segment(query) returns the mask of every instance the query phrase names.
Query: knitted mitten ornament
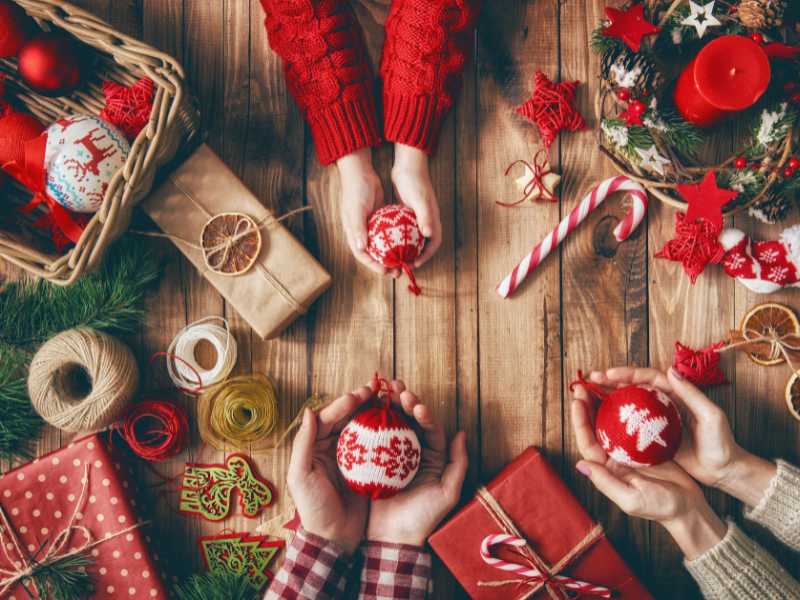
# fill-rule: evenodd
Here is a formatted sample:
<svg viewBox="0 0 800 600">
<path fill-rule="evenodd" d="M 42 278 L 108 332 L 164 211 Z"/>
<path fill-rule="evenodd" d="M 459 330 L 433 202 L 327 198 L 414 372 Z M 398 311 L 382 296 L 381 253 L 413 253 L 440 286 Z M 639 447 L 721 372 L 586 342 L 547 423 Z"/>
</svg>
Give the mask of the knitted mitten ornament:
<svg viewBox="0 0 800 600">
<path fill-rule="evenodd" d="M 800 225 L 795 225 L 783 231 L 779 239 L 762 241 L 752 240 L 742 231 L 735 229 L 725 229 L 720 236 L 720 242 L 726 252 L 722 261 L 725 272 L 756 293 L 767 294 L 775 292 L 787 287 L 800 287 Z"/>
<path fill-rule="evenodd" d="M 376 211 L 371 217 L 368 223 L 368 236 L 367 253 L 380 264 L 389 269 L 402 269 L 410 281 L 409 290 L 416 295 L 420 295 L 421 291 L 416 282 L 412 268 L 413 263 L 422 253 L 425 243 L 425 239 L 421 232 L 414 212 L 408 207 L 401 205 L 387 205 Z"/>
<path fill-rule="evenodd" d="M 373 386 L 374 397 L 363 411 L 358 413 L 340 433 L 337 446 L 337 464 L 348 486 L 357 493 L 375 499 L 389 498 L 408 486 L 414 478 L 420 466 L 421 450 L 419 439 L 403 414 L 392 406 L 392 392 L 387 382 L 376 377 Z"/>
<path fill-rule="evenodd" d="M 658 465 L 672 459 L 681 445 L 682 427 L 679 413 L 675 405 L 665 393 L 646 385 L 631 385 L 608 392 L 598 386 L 586 381 L 580 374 L 577 382 L 602 401 L 595 416 L 595 436 L 610 458 L 619 463 L 635 468 Z"/>
</svg>

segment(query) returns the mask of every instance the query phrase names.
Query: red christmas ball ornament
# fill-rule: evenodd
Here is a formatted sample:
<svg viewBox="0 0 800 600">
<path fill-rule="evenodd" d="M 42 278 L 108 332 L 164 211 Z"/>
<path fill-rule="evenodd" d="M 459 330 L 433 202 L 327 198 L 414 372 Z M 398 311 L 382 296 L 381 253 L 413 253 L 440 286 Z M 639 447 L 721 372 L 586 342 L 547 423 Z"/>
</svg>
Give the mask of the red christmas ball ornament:
<svg viewBox="0 0 800 600">
<path fill-rule="evenodd" d="M 800 160 L 796 157 L 791 157 L 788 162 L 788 166 L 795 170 L 800 169 Z"/>
<path fill-rule="evenodd" d="M 784 178 L 789 178 L 793 177 L 795 173 L 795 169 L 790 166 L 786 166 L 788 167 L 784 168 L 783 173 Z"/>
<path fill-rule="evenodd" d="M 81 53 L 77 42 L 68 35 L 60 33 L 43 33 L 36 36 L 23 46 L 18 56 L 18 69 L 21 77 L 35 92 L 48 96 L 63 96 L 74 90 L 81 81 Z"/>
<path fill-rule="evenodd" d="M 9 0 L 0 0 L 0 58 L 15 56 L 30 37 L 35 27 L 33 22 L 19 5 Z"/>
<path fill-rule="evenodd" d="M 414 262 L 422 253 L 425 243 L 425 238 L 420 229 L 414 212 L 406 206 L 394 204 L 382 207 L 373 214 L 368 223 L 368 238 L 367 253 L 376 261 L 388 269 L 402 269 L 410 281 L 409 290 L 417 296 L 421 293 L 414 276 L 412 266 Z"/>
<path fill-rule="evenodd" d="M 337 445 L 337 465 L 347 485 L 358 494 L 375 499 L 388 498 L 396 494 L 411 483 L 419 469 L 421 458 L 421 446 L 417 435 L 403 414 L 392 405 L 391 394 L 385 381 L 381 381 L 383 389 L 372 401 L 347 424 L 340 434 Z"/>
<path fill-rule="evenodd" d="M 637 99 L 630 102 L 629 106 L 629 110 L 635 114 L 641 115 L 645 113 L 647 109 L 646 105 L 642 101 Z"/>
<path fill-rule="evenodd" d="M 595 419 L 595 435 L 609 457 L 620 463 L 634 468 L 657 465 L 672 459 L 680 446 L 682 431 L 681 419 L 676 407 L 669 397 L 659 390 L 644 385 L 634 385 L 617 389 L 604 395 Z"/>
<path fill-rule="evenodd" d="M 624 102 L 626 102 L 630 99 L 631 95 L 631 92 L 627 89 L 623 89 L 618 90 L 617 95 L 618 99 Z"/>
<path fill-rule="evenodd" d="M 765 41 L 764 35 L 759 32 L 753 32 L 750 37 L 751 37 L 752 41 L 756 43 L 756 44 L 763 45 Z"/>
<path fill-rule="evenodd" d="M 736 169 L 742 170 L 746 168 L 747 166 L 747 160 L 744 156 L 740 156 L 735 159 L 734 165 Z"/>
</svg>

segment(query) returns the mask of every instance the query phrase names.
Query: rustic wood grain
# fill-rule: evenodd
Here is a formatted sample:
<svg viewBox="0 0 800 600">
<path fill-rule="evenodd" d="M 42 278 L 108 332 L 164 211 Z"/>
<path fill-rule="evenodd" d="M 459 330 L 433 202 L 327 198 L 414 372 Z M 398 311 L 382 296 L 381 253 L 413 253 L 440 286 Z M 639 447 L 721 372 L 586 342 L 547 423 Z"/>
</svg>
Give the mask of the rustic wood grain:
<svg viewBox="0 0 800 600">
<path fill-rule="evenodd" d="M 80 0 L 79 4 L 109 20 L 115 26 L 181 58 L 201 105 L 210 145 L 276 215 L 307 204 L 314 211 L 287 223 L 333 274 L 334 287 L 276 341 L 260 341 L 236 313 L 167 241 L 150 241 L 164 258 L 165 275 L 148 302 L 148 318 L 132 341 L 145 374 L 143 394 L 163 393 L 169 384 L 161 365 L 147 366 L 149 355 L 164 348 L 185 324 L 210 315 L 226 316 L 238 341 L 241 356 L 236 372 L 262 372 L 273 378 L 280 390 L 282 419 L 287 422 L 313 392 L 335 396 L 366 383 L 376 371 L 403 378 L 432 407 L 449 432 L 466 429 L 471 462 L 465 499 L 479 481 L 487 481 L 529 444 L 541 446 L 592 515 L 605 526 L 613 542 L 658 598 L 700 598 L 674 544 L 658 526 L 624 516 L 573 469 L 577 456 L 568 416 L 569 384 L 578 370 L 631 364 L 668 368 L 676 339 L 699 347 L 722 337 L 754 303 L 765 301 L 727 279 L 714 267 L 692 288 L 678 266 L 652 257 L 672 235 L 674 212 L 653 200 L 647 224 L 629 241 L 617 246 L 609 234 L 624 211 L 618 199 L 611 200 L 565 242 L 511 300 L 499 300 L 493 289 L 506 272 L 569 211 L 589 188 L 613 172 L 595 148 L 593 131 L 562 135 L 551 151 L 554 167 L 564 172 L 560 203 L 504 209 L 494 203 L 516 197 L 515 176 L 503 177 L 507 165 L 520 158 L 531 159 L 541 145 L 534 128 L 512 112 L 531 93 L 533 73 L 539 69 L 555 80 L 582 80 L 578 102 L 591 127 L 598 59 L 588 49 L 589 34 L 603 14 L 604 0 L 486 2 L 465 72 L 463 88 L 432 163 L 434 185 L 442 211 L 445 242 L 437 257 L 418 274 L 425 295 L 417 299 L 406 291 L 406 282 L 377 278 L 356 264 L 346 245 L 339 223 L 340 188 L 337 170 L 319 166 L 308 131 L 284 84 L 281 60 L 269 49 L 259 0 Z M 155 509 L 155 537 L 162 539 L 172 575 L 182 577 L 202 567 L 196 538 L 225 529 L 280 534 L 280 523 L 292 515 L 284 481 L 289 447 L 254 457 L 258 468 L 277 487 L 277 504 L 257 522 L 237 517 L 217 525 L 177 515 L 176 483 L 160 481 L 178 475 L 188 461 L 220 462 L 226 454 L 203 445 L 195 429 L 190 452 L 157 467 L 160 476 L 142 467 L 138 474 Z M 800 460 L 798 425 L 785 410 L 783 391 L 789 372 L 783 367 L 761 368 L 740 355 L 724 357 L 723 366 L 733 383 L 710 394 L 727 411 L 740 443 L 758 454 Z M 378 64 L 389 0 L 352 0 L 374 65 Z M 463 592 L 443 567 L 437 563 L 434 598 L 463 597 Z M 375 152 L 375 165 L 384 182 L 387 201 L 395 200 L 389 179 L 393 150 L 386 144 Z M 70 438 L 49 427 L 37 445 L 39 455 L 58 447 Z M 742 517 L 740 504 L 713 492 L 708 495 L 717 512 Z M 752 532 L 795 572 L 800 564 L 760 530 Z M 754 227 L 752 220 L 741 217 L 742 227 L 764 237 L 776 238 L 780 228 Z M 0 264 L 0 278 L 17 278 L 18 272 Z M 787 292 L 768 299 L 792 304 L 794 296 Z M 194 399 L 179 399 L 194 417 Z"/>
</svg>

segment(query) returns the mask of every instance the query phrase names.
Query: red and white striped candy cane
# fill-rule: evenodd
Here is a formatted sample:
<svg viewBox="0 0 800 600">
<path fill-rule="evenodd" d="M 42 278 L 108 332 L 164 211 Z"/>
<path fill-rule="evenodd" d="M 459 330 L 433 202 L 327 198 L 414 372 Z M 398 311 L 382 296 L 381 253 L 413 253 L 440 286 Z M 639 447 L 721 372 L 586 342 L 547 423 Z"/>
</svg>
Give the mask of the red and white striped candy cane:
<svg viewBox="0 0 800 600">
<path fill-rule="evenodd" d="M 507 298 L 513 294 L 519 285 L 568 235 L 586 219 L 588 215 L 610 195 L 617 191 L 627 191 L 633 201 L 631 209 L 613 231 L 615 239 L 620 242 L 624 241 L 642 221 L 647 211 L 647 195 L 645 189 L 638 183 L 624 176 L 618 176 L 604 181 L 590 192 L 559 224 L 544 240 L 534 247 L 497 287 L 497 293 L 503 298 Z"/>
<path fill-rule="evenodd" d="M 485 537 L 481 544 L 480 553 L 484 562 L 500 570 L 518 575 L 522 579 L 529 580 L 533 583 L 544 583 L 549 580 L 553 581 L 563 588 L 577 592 L 581 595 L 590 595 L 603 598 L 612 598 L 612 593 L 610 589 L 602 586 L 598 586 L 563 575 L 546 575 L 537 569 L 529 566 L 504 561 L 493 556 L 491 552 L 492 547 L 499 545 L 506 545 L 514 547 L 523 547 L 527 545 L 527 541 L 507 534 L 495 534 Z"/>
</svg>

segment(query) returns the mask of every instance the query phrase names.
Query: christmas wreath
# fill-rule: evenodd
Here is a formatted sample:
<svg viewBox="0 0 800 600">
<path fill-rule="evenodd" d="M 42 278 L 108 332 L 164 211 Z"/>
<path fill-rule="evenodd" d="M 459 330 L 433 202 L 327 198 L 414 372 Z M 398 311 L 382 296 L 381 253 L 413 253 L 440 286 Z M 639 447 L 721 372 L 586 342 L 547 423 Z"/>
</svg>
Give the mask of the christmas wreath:
<svg viewBox="0 0 800 600">
<path fill-rule="evenodd" d="M 745 0 L 730 2 L 723 0 L 646 0 L 606 10 L 607 19 L 593 33 L 592 46 L 601 57 L 600 85 L 597 101 L 599 147 L 623 174 L 643 184 L 653 196 L 683 211 L 688 207 L 678 188 L 699 183 L 710 173 L 714 173 L 719 186 L 737 192 L 737 197 L 725 206 L 725 215 L 748 209 L 756 218 L 773 223 L 783 218 L 800 194 L 800 161 L 797 157 L 800 108 L 800 69 L 797 19 L 798 7 L 786 0 Z M 734 149 L 727 157 L 709 159 L 719 147 Z"/>
</svg>

